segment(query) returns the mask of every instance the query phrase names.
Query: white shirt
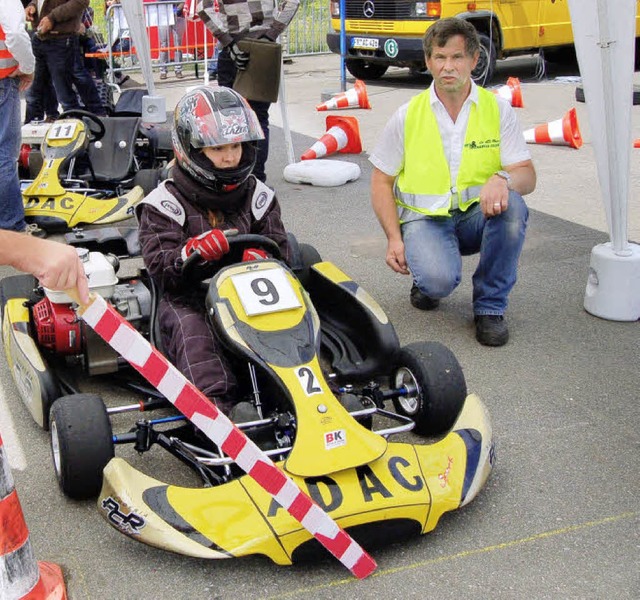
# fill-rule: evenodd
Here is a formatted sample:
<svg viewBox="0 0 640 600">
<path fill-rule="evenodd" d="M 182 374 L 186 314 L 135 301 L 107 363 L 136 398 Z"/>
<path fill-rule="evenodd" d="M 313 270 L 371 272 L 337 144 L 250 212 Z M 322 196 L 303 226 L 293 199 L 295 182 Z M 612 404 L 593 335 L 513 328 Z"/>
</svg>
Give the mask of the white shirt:
<svg viewBox="0 0 640 600">
<path fill-rule="evenodd" d="M 471 90 L 455 122 L 451 118 L 444 106 L 437 96 L 433 82 L 430 88 L 430 101 L 439 129 L 446 158 L 449 166 L 452 187 L 455 183 L 460 165 L 465 136 L 472 103 L 478 104 L 478 88 L 472 80 Z M 404 129 L 409 103 L 407 102 L 397 110 L 386 125 L 369 159 L 372 164 L 387 175 L 394 176 L 399 175 L 404 163 Z M 500 156 L 503 167 L 530 159 L 531 155 L 527 146 L 514 109 L 504 98 L 497 97 L 500 116 Z M 425 159 L 428 159 L 428 148 L 425 148 Z"/>
<path fill-rule="evenodd" d="M 19 65 L 19 70 L 26 74 L 30 74 L 34 72 L 35 64 L 35 58 L 32 51 L 30 38 L 25 28 L 25 15 L 24 8 L 20 0 L 0 0 L 0 24 L 6 36 L 5 42 L 7 47 Z"/>
</svg>

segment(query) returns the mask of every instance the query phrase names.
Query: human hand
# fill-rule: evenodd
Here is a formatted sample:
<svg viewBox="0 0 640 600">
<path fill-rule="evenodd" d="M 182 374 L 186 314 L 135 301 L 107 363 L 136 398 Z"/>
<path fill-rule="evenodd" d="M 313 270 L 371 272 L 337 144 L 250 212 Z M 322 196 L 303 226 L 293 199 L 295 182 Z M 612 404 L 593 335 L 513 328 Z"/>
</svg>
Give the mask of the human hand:
<svg viewBox="0 0 640 600">
<path fill-rule="evenodd" d="M 34 6 L 30 5 L 25 8 L 25 17 L 26 21 L 30 22 L 34 21 L 36 12 L 36 8 Z"/>
<path fill-rule="evenodd" d="M 28 74 L 24 73 L 18 69 L 17 69 L 8 76 L 10 77 L 19 78 L 19 91 L 23 91 L 27 90 L 30 86 L 34 78 L 34 73 Z"/>
<path fill-rule="evenodd" d="M 507 210 L 508 206 L 509 192 L 506 180 L 494 174 L 482 188 L 479 195 L 481 210 L 486 218 L 490 218 L 498 215 Z"/>
<path fill-rule="evenodd" d="M 53 29 L 53 24 L 51 20 L 47 17 L 43 17 L 40 21 L 37 29 L 37 33 L 42 35 L 47 33 Z"/>
<path fill-rule="evenodd" d="M 249 53 L 242 51 L 234 41 L 229 47 L 230 56 L 234 63 L 237 69 L 241 71 L 246 70 L 250 59 Z"/>
<path fill-rule="evenodd" d="M 256 260 L 263 260 L 269 258 L 268 254 L 263 250 L 255 248 L 246 248 L 243 252 L 242 258 L 242 262 L 246 262 Z"/>
<path fill-rule="evenodd" d="M 386 262 L 391 269 L 398 273 L 408 275 L 410 272 L 407 266 L 405 257 L 404 244 L 402 240 L 398 240 L 396 241 L 389 241 L 388 243 L 386 255 Z"/>
<path fill-rule="evenodd" d="M 229 250 L 229 243 L 223 231 L 219 229 L 213 229 L 196 237 L 190 238 L 187 242 L 182 251 L 182 257 L 184 261 L 195 252 L 198 252 L 202 259 L 206 261 L 219 261 Z"/>
</svg>

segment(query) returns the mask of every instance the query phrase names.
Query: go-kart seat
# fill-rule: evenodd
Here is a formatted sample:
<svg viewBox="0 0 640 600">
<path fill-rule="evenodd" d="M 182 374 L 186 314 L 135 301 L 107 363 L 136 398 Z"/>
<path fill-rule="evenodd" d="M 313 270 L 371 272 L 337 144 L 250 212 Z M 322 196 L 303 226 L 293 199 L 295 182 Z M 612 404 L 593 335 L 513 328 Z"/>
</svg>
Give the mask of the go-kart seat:
<svg viewBox="0 0 640 600">
<path fill-rule="evenodd" d="M 96 181 L 103 182 L 118 182 L 131 177 L 136 140 L 142 117 L 136 116 L 101 117 L 101 119 L 105 127 L 105 134 L 101 139 L 89 144 L 88 154 Z"/>
</svg>

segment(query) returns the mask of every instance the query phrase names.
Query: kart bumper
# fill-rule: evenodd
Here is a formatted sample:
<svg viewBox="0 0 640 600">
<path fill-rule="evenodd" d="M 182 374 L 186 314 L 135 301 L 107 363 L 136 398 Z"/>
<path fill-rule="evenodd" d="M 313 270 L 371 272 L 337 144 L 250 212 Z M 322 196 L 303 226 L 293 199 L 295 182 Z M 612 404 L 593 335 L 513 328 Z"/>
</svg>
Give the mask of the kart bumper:
<svg viewBox="0 0 640 600">
<path fill-rule="evenodd" d="M 473 394 L 468 396 L 463 410 L 451 433 L 434 444 L 389 443 L 385 454 L 369 464 L 314 478 L 290 477 L 344 528 L 372 540 L 385 540 L 391 523 L 413 523 L 413 529 L 426 533 L 435 527 L 441 515 L 469 503 L 484 485 L 492 468 L 494 457 L 491 426 L 486 409 L 479 398 Z M 128 536 L 153 546 L 190 556 L 216 559 L 258 554 L 266 555 L 279 565 L 292 564 L 312 536 L 247 475 L 222 485 L 206 489 L 182 488 L 166 484 L 140 473 L 120 458 L 113 458 L 104 470 L 103 486 L 98 503 L 99 512 L 113 526 Z"/>
</svg>

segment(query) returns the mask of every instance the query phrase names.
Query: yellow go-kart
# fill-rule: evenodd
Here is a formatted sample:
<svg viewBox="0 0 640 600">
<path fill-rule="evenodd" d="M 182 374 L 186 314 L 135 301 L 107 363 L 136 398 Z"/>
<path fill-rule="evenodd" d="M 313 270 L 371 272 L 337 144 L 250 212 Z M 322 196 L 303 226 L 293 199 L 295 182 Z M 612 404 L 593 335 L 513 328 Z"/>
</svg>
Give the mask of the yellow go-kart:
<svg viewBox="0 0 640 600">
<path fill-rule="evenodd" d="M 24 160 L 33 179 L 23 179 L 21 183 L 26 220 L 39 226 L 47 232 L 63 232 L 84 225 L 106 225 L 132 218 L 135 205 L 163 179 L 166 166 L 173 156 L 168 126 L 143 125 L 140 116 L 110 116 L 100 117 L 80 109 L 64 112 L 46 131 L 40 147 L 31 148 Z"/>
<path fill-rule="evenodd" d="M 196 255 L 184 263 L 187 274 L 206 285 L 206 306 L 211 325 L 223 340 L 239 376 L 241 401 L 252 408 L 252 420 L 237 423 L 284 471 L 365 548 L 434 529 L 442 514 L 462 507 L 477 495 L 489 476 L 494 459 L 491 423 L 481 399 L 468 393 L 461 368 L 453 353 L 440 343 L 422 342 L 401 346 L 387 315 L 369 294 L 331 262 L 323 262 L 314 248 L 300 243 L 292 269 L 279 260 L 278 246 L 262 236 L 230 235 L 230 264 L 216 273 Z M 130 430 L 114 434 L 111 415 L 135 409 L 134 405 L 107 408 L 99 395 L 82 393 L 68 385 L 70 364 L 94 373 L 132 373 L 86 328 L 69 317 L 74 314 L 68 297 L 45 291 L 38 299 L 26 297 L 32 281 L 11 277 L 0 284 L 5 349 L 19 391 L 37 422 L 50 429 L 56 474 L 63 493 L 77 499 L 99 496 L 98 511 L 111 525 L 135 540 L 189 556 L 217 559 L 262 554 L 285 566 L 315 550 L 317 542 L 289 513 L 181 415 L 172 414 L 138 420 Z M 145 277 L 116 283 L 107 259 L 89 280 L 138 329 L 158 345 L 154 310 L 159 294 Z M 203 487 L 180 487 L 148 476 L 115 455 L 115 447 L 130 443 L 140 454 L 161 446 L 193 470 L 202 480 Z M 263 247 L 275 258 L 248 262 L 237 262 L 244 247 Z M 158 393 L 146 389 L 141 407 L 146 410 L 170 406 Z M 132 389 L 143 389 L 133 380 Z"/>
</svg>

